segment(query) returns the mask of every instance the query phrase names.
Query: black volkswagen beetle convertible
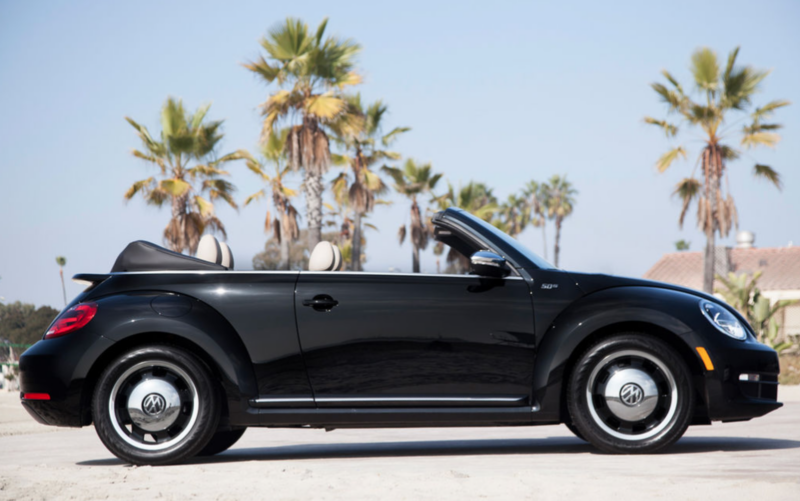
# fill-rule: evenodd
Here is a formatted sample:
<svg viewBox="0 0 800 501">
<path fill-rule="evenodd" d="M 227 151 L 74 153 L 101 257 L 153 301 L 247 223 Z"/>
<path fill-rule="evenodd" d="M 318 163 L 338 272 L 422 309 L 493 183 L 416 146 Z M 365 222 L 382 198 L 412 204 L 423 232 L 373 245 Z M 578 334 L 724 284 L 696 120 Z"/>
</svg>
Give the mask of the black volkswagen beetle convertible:
<svg viewBox="0 0 800 501">
<path fill-rule="evenodd" d="M 324 241 L 313 250 L 308 271 L 234 271 L 229 248 L 207 236 L 194 259 L 146 242 L 133 242 L 120 254 L 110 273 L 76 275 L 87 287 L 55 320 L 44 336 L 20 360 L 22 405 L 42 424 L 79 427 L 93 423 L 100 438 L 112 453 L 131 464 L 165 464 L 221 452 L 233 445 L 249 426 L 326 428 L 493 426 L 565 424 L 574 434 L 608 453 L 650 453 L 664 448 L 680 438 L 689 425 L 748 420 L 777 409 L 778 359 L 775 351 L 757 342 L 750 326 L 735 310 L 710 295 L 662 283 L 558 270 L 492 226 L 458 209 L 449 209 L 434 215 L 435 236 L 469 263 L 469 275 L 341 272 L 338 248 Z"/>
</svg>

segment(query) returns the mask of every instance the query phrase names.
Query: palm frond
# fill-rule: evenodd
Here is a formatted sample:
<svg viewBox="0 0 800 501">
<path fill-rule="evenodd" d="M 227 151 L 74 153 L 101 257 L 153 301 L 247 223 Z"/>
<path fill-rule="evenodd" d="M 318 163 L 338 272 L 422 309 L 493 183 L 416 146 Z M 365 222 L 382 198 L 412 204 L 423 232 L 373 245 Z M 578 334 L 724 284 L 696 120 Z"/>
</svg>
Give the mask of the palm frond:
<svg viewBox="0 0 800 501">
<path fill-rule="evenodd" d="M 682 157 L 686 159 L 687 154 L 685 149 L 681 146 L 672 149 L 667 152 L 660 157 L 656 164 L 656 167 L 659 172 L 663 172 L 667 170 L 671 165 L 678 157 Z"/>
<path fill-rule="evenodd" d="M 678 132 L 678 127 L 674 125 L 669 123 L 665 120 L 658 120 L 648 116 L 644 118 L 645 123 L 655 125 L 661 128 L 664 132 L 667 137 L 674 137 Z"/>
<path fill-rule="evenodd" d="M 719 90 L 720 70 L 716 53 L 707 47 L 703 47 L 695 51 L 692 55 L 690 68 L 694 78 L 696 86 L 701 90 L 714 94 Z"/>
<path fill-rule="evenodd" d="M 741 145 L 749 149 L 758 146 L 765 146 L 773 148 L 777 145 L 781 138 L 779 134 L 771 132 L 755 132 L 747 134 L 747 133 L 742 136 Z"/>
<path fill-rule="evenodd" d="M 769 181 L 776 186 L 779 190 L 782 190 L 782 181 L 779 173 L 771 167 L 767 165 L 761 164 L 756 164 L 754 167 L 754 175 L 765 179 Z"/>
</svg>

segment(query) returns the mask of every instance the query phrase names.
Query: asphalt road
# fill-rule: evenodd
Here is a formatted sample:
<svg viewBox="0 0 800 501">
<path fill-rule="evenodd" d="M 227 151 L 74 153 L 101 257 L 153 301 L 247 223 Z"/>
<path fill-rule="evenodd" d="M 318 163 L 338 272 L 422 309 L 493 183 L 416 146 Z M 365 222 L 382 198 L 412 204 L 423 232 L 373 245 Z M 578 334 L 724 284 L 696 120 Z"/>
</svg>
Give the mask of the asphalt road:
<svg viewBox="0 0 800 501">
<path fill-rule="evenodd" d="M 685 437 L 665 453 L 646 456 L 614 456 L 601 454 L 569 433 L 564 426 L 505 428 L 374 430 L 338 430 L 328 433 L 318 430 L 250 429 L 233 449 L 218 456 L 170 467 L 132 467 L 116 459 L 103 447 L 92 428 L 54 431 L 31 422 L 20 408 L 15 394 L 0 394 L 0 499 L 342 499 L 551 499 L 626 500 L 631 499 L 762 500 L 783 499 L 800 500 L 800 387 L 782 387 L 780 393 L 785 407 L 765 417 L 748 422 L 690 428 Z"/>
</svg>

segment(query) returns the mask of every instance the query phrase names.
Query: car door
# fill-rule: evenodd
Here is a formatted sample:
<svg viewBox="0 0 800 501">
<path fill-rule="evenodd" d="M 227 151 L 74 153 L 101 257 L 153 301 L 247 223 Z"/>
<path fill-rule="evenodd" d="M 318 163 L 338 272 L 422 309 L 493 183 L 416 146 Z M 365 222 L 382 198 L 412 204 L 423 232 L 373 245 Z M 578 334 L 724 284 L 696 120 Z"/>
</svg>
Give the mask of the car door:
<svg viewBox="0 0 800 501">
<path fill-rule="evenodd" d="M 522 278 L 489 279 L 466 275 L 383 274 L 337 272 L 301 272 L 296 289 L 295 306 L 300 343 L 317 405 L 323 407 L 390 406 L 508 406 L 529 404 L 534 353 L 534 318 L 529 287 Z"/>
</svg>

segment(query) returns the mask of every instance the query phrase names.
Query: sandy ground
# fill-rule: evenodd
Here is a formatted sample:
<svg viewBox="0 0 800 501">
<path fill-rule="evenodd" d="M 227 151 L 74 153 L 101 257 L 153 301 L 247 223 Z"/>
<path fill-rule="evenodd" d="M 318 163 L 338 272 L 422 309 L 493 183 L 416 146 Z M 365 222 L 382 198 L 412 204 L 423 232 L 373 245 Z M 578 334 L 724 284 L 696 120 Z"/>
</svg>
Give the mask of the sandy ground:
<svg viewBox="0 0 800 501">
<path fill-rule="evenodd" d="M 0 394 L 0 499 L 129 499 L 133 500 L 188 499 L 561 499 L 621 500 L 636 499 L 749 500 L 800 499 L 800 387 L 781 387 L 781 398 L 786 407 L 755 421 L 690 428 L 685 437 L 665 453 L 648 456 L 613 456 L 600 454 L 570 434 L 564 426 L 493 428 L 381 430 L 286 430 L 250 429 L 236 446 L 222 455 L 179 466 L 159 467 L 133 467 L 120 462 L 103 447 L 92 428 L 53 431 L 32 421 L 18 403 L 18 394 Z"/>
</svg>

